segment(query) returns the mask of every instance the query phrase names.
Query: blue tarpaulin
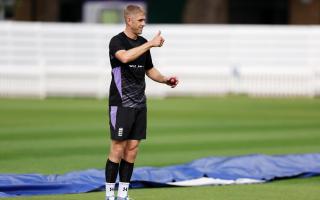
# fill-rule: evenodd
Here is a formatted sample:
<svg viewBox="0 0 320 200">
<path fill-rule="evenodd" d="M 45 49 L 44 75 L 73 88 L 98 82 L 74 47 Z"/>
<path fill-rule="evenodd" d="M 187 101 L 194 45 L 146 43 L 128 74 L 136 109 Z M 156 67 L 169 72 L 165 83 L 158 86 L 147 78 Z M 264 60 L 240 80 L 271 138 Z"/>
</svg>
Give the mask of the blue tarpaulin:
<svg viewBox="0 0 320 200">
<path fill-rule="evenodd" d="M 320 154 L 300 154 L 296 155 L 279 155 L 275 156 L 261 155 L 251 155 L 231 157 L 211 157 L 199 159 L 186 164 L 163 167 L 141 167 L 134 170 L 131 187 L 134 188 L 151 187 L 194 185 L 206 185 L 242 183 L 256 183 L 270 181 L 279 178 L 287 178 L 301 176 L 313 176 L 320 175 Z M 78 193 L 103 190 L 104 186 L 105 178 L 104 170 L 92 169 L 72 172 L 61 175 L 23 174 L 0 174 L 0 197 L 8 197 L 30 195 L 63 194 Z"/>
</svg>

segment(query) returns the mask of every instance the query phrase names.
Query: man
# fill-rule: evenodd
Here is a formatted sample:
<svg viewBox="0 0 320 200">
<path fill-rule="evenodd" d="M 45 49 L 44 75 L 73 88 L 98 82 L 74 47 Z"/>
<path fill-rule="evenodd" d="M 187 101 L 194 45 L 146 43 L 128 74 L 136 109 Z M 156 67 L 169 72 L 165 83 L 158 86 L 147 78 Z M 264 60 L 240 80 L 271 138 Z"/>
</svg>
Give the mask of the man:
<svg viewBox="0 0 320 200">
<path fill-rule="evenodd" d="M 153 39 L 149 41 L 140 36 L 145 25 L 146 18 L 145 13 L 141 7 L 133 5 L 128 5 L 124 11 L 124 16 L 126 25 L 125 30 L 112 38 L 109 45 L 109 53 L 112 70 L 112 79 L 110 87 L 109 100 L 109 109 L 111 140 L 111 145 L 106 167 L 106 200 L 128 200 L 128 193 L 129 183 L 132 175 L 134 163 L 136 158 L 140 141 L 146 138 L 146 119 L 147 115 L 145 91 L 145 74 L 154 81 L 166 84 L 174 88 L 178 83 L 177 77 L 167 77 L 162 75 L 153 65 L 150 52 L 150 49 L 154 47 L 162 47 L 164 40 L 159 31 Z M 115 198 L 114 192 L 115 184 L 118 172 L 120 178 L 117 198 Z"/>
</svg>

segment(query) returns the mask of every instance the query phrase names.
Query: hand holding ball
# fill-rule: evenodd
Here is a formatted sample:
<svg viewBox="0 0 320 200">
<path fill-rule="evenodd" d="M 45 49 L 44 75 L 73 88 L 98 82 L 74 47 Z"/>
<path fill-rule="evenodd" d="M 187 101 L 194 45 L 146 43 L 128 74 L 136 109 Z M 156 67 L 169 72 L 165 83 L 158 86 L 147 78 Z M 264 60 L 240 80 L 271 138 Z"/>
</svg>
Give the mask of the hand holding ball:
<svg viewBox="0 0 320 200">
<path fill-rule="evenodd" d="M 171 86 L 173 88 L 177 85 L 179 81 L 178 80 L 176 77 L 170 77 L 167 81 L 167 85 Z"/>
<path fill-rule="evenodd" d="M 176 78 L 173 77 L 169 79 L 170 84 L 175 85 L 177 81 Z"/>
</svg>

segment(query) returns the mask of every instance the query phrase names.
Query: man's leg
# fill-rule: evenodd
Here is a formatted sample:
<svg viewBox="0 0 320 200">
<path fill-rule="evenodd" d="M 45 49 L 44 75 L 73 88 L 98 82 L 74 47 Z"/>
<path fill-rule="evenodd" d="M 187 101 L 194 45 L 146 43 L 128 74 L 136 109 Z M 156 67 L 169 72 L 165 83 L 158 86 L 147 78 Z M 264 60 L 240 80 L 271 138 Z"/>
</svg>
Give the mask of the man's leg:
<svg viewBox="0 0 320 200">
<path fill-rule="evenodd" d="M 114 200 L 114 193 L 115 183 L 116 181 L 119 168 L 119 164 L 124 154 L 125 149 L 126 141 L 120 141 L 112 140 L 111 143 L 110 151 L 108 159 L 106 163 L 105 174 L 106 182 L 105 187 L 106 185 L 106 199 L 109 200 Z"/>
<path fill-rule="evenodd" d="M 138 148 L 140 141 L 138 140 L 128 140 L 125 147 L 123 157 L 120 164 L 119 173 L 120 179 L 118 191 L 118 197 L 121 198 L 126 198 L 128 195 L 129 185 L 133 171 L 134 165 L 135 160 L 138 152 Z"/>
</svg>

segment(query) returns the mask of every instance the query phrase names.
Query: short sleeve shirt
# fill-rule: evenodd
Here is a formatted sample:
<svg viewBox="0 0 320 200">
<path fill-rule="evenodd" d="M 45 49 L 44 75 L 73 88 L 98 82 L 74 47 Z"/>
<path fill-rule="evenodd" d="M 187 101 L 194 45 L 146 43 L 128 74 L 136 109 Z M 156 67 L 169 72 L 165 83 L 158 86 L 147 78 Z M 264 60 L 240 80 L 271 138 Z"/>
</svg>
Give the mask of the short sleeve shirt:
<svg viewBox="0 0 320 200">
<path fill-rule="evenodd" d="M 128 63 L 123 63 L 115 57 L 115 53 L 120 50 L 129 50 L 136 47 L 140 46 L 148 41 L 140 36 L 135 40 L 127 37 L 124 32 L 122 32 L 112 38 L 109 44 L 109 56 L 112 69 L 112 78 L 110 86 L 109 97 L 109 106 L 118 106 L 135 108 L 139 108 L 146 107 L 145 85 L 145 72 L 153 67 L 151 55 L 149 50 L 136 59 Z"/>
</svg>

